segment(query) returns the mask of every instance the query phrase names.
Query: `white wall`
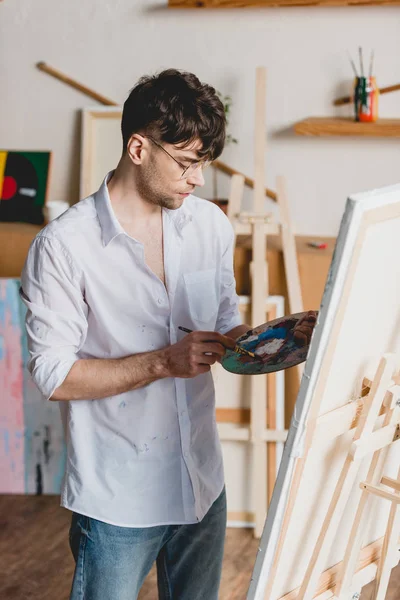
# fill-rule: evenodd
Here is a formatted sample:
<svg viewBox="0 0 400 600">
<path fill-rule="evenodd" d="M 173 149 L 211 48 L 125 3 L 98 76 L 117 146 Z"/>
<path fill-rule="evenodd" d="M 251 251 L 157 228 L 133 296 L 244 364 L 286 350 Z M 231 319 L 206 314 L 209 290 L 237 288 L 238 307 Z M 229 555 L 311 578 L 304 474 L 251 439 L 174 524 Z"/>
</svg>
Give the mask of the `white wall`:
<svg viewBox="0 0 400 600">
<path fill-rule="evenodd" d="M 230 130 L 240 143 L 226 149 L 222 159 L 249 175 L 253 176 L 253 116 L 255 67 L 265 65 L 268 70 L 266 153 L 266 185 L 274 189 L 276 175 L 283 174 L 287 177 L 290 205 L 296 231 L 303 234 L 336 235 L 346 197 L 350 193 L 391 184 L 400 181 L 400 139 L 378 138 L 307 138 L 294 136 L 289 130 L 294 122 L 305 117 L 349 113 L 349 107 L 334 108 L 331 101 L 351 86 L 352 72 L 345 53 L 348 47 L 355 58 L 358 44 L 369 54 L 373 44 L 378 85 L 384 86 L 400 82 L 400 7 L 320 7 L 199 11 L 174 11 L 166 8 L 166 1 L 132 0 L 4 0 L 0 4 L 0 147 L 7 149 L 50 149 L 54 151 L 50 198 L 76 202 L 78 198 L 79 163 L 79 109 L 96 102 L 36 69 L 35 63 L 42 60 L 121 104 L 139 76 L 169 67 L 190 70 L 225 94 L 230 94 L 234 100 Z M 400 91 L 380 97 L 380 117 L 400 117 Z M 226 194 L 228 179 L 220 175 L 220 196 Z M 212 188 L 208 185 L 200 195 L 209 196 Z"/>
</svg>

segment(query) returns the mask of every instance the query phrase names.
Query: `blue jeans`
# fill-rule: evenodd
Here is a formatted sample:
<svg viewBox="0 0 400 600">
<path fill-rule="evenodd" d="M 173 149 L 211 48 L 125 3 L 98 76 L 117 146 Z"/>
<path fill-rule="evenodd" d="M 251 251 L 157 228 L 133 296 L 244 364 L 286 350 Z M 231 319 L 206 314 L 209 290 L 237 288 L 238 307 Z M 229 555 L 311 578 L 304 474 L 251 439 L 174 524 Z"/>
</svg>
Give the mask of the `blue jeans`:
<svg viewBox="0 0 400 600">
<path fill-rule="evenodd" d="M 73 512 L 69 534 L 70 547 L 76 562 L 70 600 L 136 600 L 141 587 L 155 560 L 156 562 L 159 600 L 217 600 L 221 575 L 226 526 L 226 494 L 224 489 L 200 523 L 185 525 L 167 525 L 142 528 L 130 528 L 111 525 L 87 516 Z"/>
</svg>

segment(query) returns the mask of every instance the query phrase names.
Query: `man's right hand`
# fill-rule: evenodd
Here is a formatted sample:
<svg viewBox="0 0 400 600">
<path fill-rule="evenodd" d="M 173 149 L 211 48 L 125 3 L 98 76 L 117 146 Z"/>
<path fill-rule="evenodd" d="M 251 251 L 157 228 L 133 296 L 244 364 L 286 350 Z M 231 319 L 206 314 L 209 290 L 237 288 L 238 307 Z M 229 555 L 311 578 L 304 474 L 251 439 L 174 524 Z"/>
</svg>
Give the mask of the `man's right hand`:
<svg viewBox="0 0 400 600">
<path fill-rule="evenodd" d="M 196 331 L 188 334 L 180 341 L 160 351 L 165 359 L 165 366 L 168 373 L 167 377 L 191 378 L 209 371 L 212 365 L 223 357 L 227 348 L 234 348 L 235 344 L 233 339 L 216 332 Z"/>
</svg>

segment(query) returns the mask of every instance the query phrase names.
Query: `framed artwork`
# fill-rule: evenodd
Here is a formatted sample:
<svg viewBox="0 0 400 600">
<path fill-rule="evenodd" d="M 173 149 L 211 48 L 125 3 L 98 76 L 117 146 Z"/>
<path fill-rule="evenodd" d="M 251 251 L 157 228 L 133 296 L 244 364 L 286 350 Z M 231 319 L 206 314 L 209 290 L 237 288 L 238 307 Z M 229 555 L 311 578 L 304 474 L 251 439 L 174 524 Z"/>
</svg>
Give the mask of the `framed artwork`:
<svg viewBox="0 0 400 600">
<path fill-rule="evenodd" d="M 16 151 L 0 150 L 0 222 L 21 222 L 41 225 L 45 222 L 43 208 L 46 203 L 50 171 L 51 151 Z"/>
</svg>

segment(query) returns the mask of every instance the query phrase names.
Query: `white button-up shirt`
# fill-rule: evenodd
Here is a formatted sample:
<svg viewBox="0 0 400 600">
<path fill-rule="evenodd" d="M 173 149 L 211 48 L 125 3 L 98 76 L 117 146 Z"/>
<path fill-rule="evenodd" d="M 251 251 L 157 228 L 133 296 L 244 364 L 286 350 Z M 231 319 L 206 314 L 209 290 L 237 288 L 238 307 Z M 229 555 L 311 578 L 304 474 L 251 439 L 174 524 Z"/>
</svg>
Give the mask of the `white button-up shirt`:
<svg viewBox="0 0 400 600">
<path fill-rule="evenodd" d="M 32 243 L 22 275 L 21 296 L 28 309 L 26 321 L 30 356 L 29 369 L 35 382 L 46 398 L 50 398 L 78 359 L 111 359 L 161 349 L 180 340 L 185 334 L 178 330 L 179 325 L 196 330 L 226 332 L 241 324 L 233 270 L 233 230 L 227 217 L 211 202 L 189 195 L 178 210 L 162 209 L 166 287 L 145 264 L 143 245 L 125 232 L 115 217 L 107 189 L 109 172 L 98 192 L 75 205 L 41 231 Z M 200 521 L 223 489 L 224 479 L 221 448 L 216 425 L 213 377 L 209 372 L 192 378 L 165 378 L 135 390 L 102 399 L 59 401 L 67 447 L 66 469 L 61 489 L 61 506 L 111 524 L 130 527 L 193 523 Z"/>
</svg>

